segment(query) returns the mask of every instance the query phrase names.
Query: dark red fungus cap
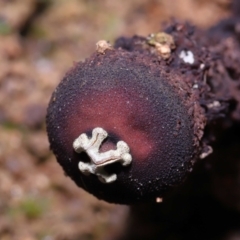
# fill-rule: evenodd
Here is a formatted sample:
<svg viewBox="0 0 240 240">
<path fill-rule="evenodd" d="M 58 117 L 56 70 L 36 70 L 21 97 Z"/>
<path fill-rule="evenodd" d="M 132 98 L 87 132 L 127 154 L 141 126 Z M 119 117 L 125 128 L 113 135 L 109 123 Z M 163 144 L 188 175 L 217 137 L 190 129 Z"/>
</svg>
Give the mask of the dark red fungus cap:
<svg viewBox="0 0 240 240">
<path fill-rule="evenodd" d="M 171 72 L 167 71 L 165 64 L 160 64 L 156 59 L 149 55 L 143 57 L 141 54 L 118 49 L 108 50 L 103 54 L 96 53 L 84 62 L 76 64 L 66 75 L 52 95 L 47 114 L 47 129 L 51 148 L 66 173 L 75 181 L 77 185 L 99 198 L 110 202 L 124 204 L 132 204 L 138 202 L 153 200 L 158 197 L 163 197 L 173 187 L 182 182 L 186 175 L 190 171 L 199 151 L 199 139 L 202 131 L 201 127 L 196 128 L 196 118 L 202 119 L 200 108 L 196 103 L 193 92 L 178 72 Z M 131 165 L 125 166 L 116 163 L 105 167 L 105 172 L 116 173 L 118 179 L 108 184 L 101 182 L 95 174 L 85 174 L 80 171 L 78 166 L 79 162 L 91 162 L 87 154 L 74 152 L 73 142 L 80 134 L 85 133 L 91 139 L 92 130 L 98 127 L 103 128 L 109 135 L 102 144 L 102 151 L 116 148 L 117 141 L 123 141 L 128 144 L 132 158 Z"/>
</svg>

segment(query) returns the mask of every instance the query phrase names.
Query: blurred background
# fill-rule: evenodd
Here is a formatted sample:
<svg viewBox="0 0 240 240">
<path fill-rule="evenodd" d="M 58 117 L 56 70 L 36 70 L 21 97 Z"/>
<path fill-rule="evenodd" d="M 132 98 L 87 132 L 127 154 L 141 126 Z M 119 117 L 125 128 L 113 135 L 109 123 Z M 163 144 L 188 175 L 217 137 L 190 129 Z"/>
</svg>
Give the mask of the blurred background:
<svg viewBox="0 0 240 240">
<path fill-rule="evenodd" d="M 70 179 L 66 177 L 50 151 L 45 128 L 45 117 L 47 105 L 53 91 L 67 70 L 77 61 L 82 61 L 94 52 L 96 41 L 103 39 L 113 42 L 118 36 L 147 35 L 160 29 L 162 23 L 168 21 L 173 17 L 183 20 L 187 20 L 202 28 L 207 28 L 213 25 L 230 14 L 231 0 L 225 0 L 123 0 L 119 1 L 107 0 L 0 0 L 0 240 L 72 240 L 111 239 L 124 229 L 128 208 L 124 206 L 113 205 L 100 201 L 77 187 Z"/>
</svg>

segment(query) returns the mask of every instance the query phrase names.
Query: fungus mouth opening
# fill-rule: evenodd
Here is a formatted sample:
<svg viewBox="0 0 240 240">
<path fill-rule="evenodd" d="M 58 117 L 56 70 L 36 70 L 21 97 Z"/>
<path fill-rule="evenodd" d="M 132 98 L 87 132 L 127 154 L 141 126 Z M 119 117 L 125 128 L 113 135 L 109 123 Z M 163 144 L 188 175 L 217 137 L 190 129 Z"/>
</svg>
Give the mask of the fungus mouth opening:
<svg viewBox="0 0 240 240">
<path fill-rule="evenodd" d="M 116 146 L 117 146 L 116 150 L 112 149 L 101 153 L 100 151 L 100 147 L 105 139 L 107 138 L 108 134 L 103 128 L 97 127 L 92 130 L 92 136 L 88 137 L 84 132 L 79 137 L 74 140 L 73 145 L 74 150 L 78 153 L 86 152 L 89 157 L 90 161 L 89 163 L 84 162 L 80 160 L 78 166 L 79 170 L 86 175 L 93 174 L 97 175 L 100 181 L 104 183 L 111 183 L 117 180 L 117 175 L 114 173 L 108 173 L 104 170 L 104 166 L 112 164 L 116 162 L 120 162 L 124 166 L 130 165 L 132 161 L 132 157 L 129 152 L 130 150 L 128 145 L 123 141 L 119 141 Z"/>
</svg>

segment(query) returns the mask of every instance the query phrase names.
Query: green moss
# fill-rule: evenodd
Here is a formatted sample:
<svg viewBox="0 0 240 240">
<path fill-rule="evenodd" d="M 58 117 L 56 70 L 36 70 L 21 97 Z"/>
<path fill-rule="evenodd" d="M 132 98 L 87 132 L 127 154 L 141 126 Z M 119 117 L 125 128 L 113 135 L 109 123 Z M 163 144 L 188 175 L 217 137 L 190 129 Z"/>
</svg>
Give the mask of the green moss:
<svg viewBox="0 0 240 240">
<path fill-rule="evenodd" d="M 12 31 L 11 26 L 10 28 L 10 24 L 9 26 L 6 22 L 3 21 L 0 21 L 0 35 L 7 35 L 11 33 Z"/>
<path fill-rule="evenodd" d="M 26 197 L 16 206 L 10 206 L 6 209 L 6 213 L 9 217 L 13 219 L 17 219 L 23 217 L 30 220 L 37 219 L 38 219 L 43 216 L 43 214 L 47 211 L 48 207 L 48 201 L 45 199 L 41 199 L 34 197 Z"/>
<path fill-rule="evenodd" d="M 46 210 L 47 206 L 47 202 L 42 200 L 43 199 L 32 198 L 30 197 L 25 199 L 21 202 L 19 207 L 21 212 L 29 219 L 36 219 L 42 216 L 43 214 Z"/>
</svg>

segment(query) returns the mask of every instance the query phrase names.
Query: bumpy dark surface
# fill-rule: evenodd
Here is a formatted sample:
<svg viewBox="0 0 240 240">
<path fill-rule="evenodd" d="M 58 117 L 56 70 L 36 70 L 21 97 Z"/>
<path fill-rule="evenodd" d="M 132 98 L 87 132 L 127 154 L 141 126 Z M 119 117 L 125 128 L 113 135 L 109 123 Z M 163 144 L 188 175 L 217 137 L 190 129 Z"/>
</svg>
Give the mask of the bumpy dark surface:
<svg viewBox="0 0 240 240">
<path fill-rule="evenodd" d="M 233 17 L 224 20 L 220 22 L 215 26 L 208 30 L 207 34 L 207 38 L 211 45 L 210 49 L 212 53 L 214 53 L 217 59 L 211 63 L 211 70 L 209 73 L 210 84 L 212 89 L 212 92 L 222 99 L 229 99 L 231 103 L 231 115 L 232 120 L 240 122 L 240 71 L 239 67 L 240 63 L 240 43 L 239 39 L 240 35 L 240 16 L 237 17 Z"/>
<path fill-rule="evenodd" d="M 140 201 L 153 200 L 157 197 L 162 197 L 174 186 L 182 182 L 186 175 L 190 171 L 202 148 L 200 141 L 202 136 L 205 119 L 203 115 L 203 111 L 198 102 L 200 90 L 193 88 L 194 81 L 201 82 L 204 71 L 198 68 L 201 62 L 198 57 L 195 64 L 190 67 L 178 57 L 180 51 L 186 47 L 194 48 L 194 42 L 185 38 L 185 34 L 189 34 L 189 26 L 177 25 L 171 29 L 179 39 L 178 46 L 170 61 L 162 60 L 156 52 L 151 51 L 142 38 L 135 38 L 131 41 L 142 39 L 142 42 L 138 40 L 138 50 L 131 51 L 121 50 L 121 46 L 116 46 L 117 50 L 108 50 L 103 54 L 95 54 L 83 63 L 76 64 L 68 73 L 53 94 L 48 110 L 47 121 L 47 127 L 51 148 L 65 171 L 78 185 L 101 199 L 111 202 L 130 204 Z M 91 136 L 91 130 L 96 127 L 103 127 L 109 134 L 107 142 L 115 145 L 118 140 L 124 140 L 130 147 L 133 161 L 130 167 L 113 166 L 109 171 L 117 173 L 118 177 L 116 182 L 109 184 L 102 184 L 95 175 L 85 176 L 78 169 L 79 160 L 87 160 L 84 155 L 74 153 L 72 146 L 73 141 L 82 133 L 87 133 Z M 196 56 L 200 55 L 199 49 L 193 50 Z"/>
</svg>

